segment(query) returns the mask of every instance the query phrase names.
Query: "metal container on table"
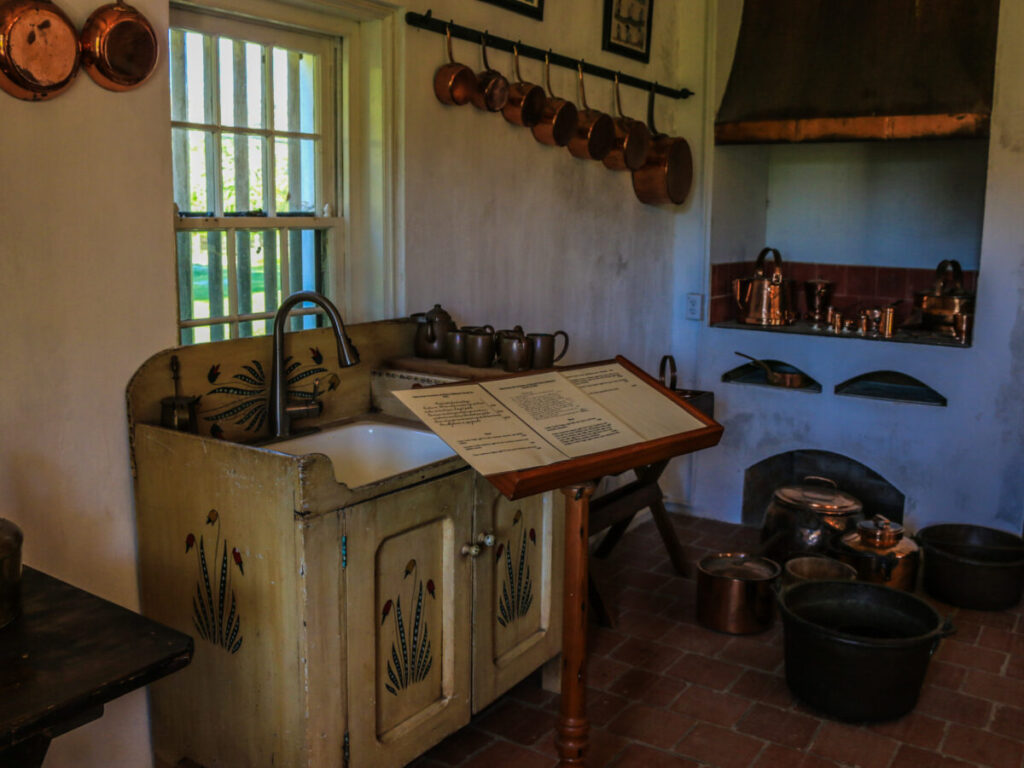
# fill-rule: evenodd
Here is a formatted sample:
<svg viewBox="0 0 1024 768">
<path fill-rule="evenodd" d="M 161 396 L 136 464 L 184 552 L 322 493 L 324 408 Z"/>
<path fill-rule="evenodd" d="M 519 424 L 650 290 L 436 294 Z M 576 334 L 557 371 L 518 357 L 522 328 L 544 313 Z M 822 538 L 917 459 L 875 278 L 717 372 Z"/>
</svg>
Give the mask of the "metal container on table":
<svg viewBox="0 0 1024 768">
<path fill-rule="evenodd" d="M 20 528 L 10 521 L 0 517 L 0 628 L 4 627 L 16 618 L 20 611 L 21 553 L 23 538 Z"/>
</svg>

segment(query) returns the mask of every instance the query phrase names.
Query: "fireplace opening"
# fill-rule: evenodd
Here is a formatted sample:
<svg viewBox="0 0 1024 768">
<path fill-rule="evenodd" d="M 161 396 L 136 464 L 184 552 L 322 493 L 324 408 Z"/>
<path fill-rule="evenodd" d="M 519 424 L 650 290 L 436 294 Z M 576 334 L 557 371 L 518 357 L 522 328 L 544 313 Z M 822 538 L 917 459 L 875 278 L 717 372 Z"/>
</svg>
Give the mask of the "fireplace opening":
<svg viewBox="0 0 1024 768">
<path fill-rule="evenodd" d="M 829 478 L 842 490 L 854 496 L 862 503 L 865 516 L 880 514 L 898 523 L 903 523 L 905 496 L 895 486 L 869 467 L 844 455 L 827 451 L 800 449 L 774 455 L 752 465 L 745 471 L 743 488 L 742 521 L 745 525 L 760 527 L 774 491 L 781 486 L 802 483 L 805 477 L 814 476 Z"/>
</svg>

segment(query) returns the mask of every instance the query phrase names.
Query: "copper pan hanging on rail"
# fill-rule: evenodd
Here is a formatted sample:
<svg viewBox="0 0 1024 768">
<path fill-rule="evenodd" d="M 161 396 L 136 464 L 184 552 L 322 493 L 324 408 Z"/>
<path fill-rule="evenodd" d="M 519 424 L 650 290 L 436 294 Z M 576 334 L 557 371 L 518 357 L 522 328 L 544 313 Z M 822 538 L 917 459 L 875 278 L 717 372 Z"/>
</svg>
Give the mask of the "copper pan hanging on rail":
<svg viewBox="0 0 1024 768">
<path fill-rule="evenodd" d="M 11 0 L 0 6 L 0 88 L 17 98 L 33 101 L 45 100 L 61 93 L 71 84 L 78 72 L 79 60 L 79 44 L 77 31 L 68 16 L 57 6 L 48 0 Z"/>
<path fill-rule="evenodd" d="M 685 201 L 691 188 L 693 179 L 693 165 L 692 154 L 688 143 L 685 139 L 658 133 L 654 123 L 654 103 L 657 84 L 652 84 L 648 104 L 648 126 L 653 137 L 644 166 L 632 172 L 632 180 L 635 194 L 642 203 L 655 205 L 670 204 L 680 205 Z"/>
<path fill-rule="evenodd" d="M 97 84 L 111 91 L 126 91 L 138 87 L 148 79 L 156 68 L 159 50 L 157 37 L 151 24 L 137 9 L 118 0 L 96 9 L 88 18 L 83 28 L 80 38 L 83 68 Z"/>
</svg>

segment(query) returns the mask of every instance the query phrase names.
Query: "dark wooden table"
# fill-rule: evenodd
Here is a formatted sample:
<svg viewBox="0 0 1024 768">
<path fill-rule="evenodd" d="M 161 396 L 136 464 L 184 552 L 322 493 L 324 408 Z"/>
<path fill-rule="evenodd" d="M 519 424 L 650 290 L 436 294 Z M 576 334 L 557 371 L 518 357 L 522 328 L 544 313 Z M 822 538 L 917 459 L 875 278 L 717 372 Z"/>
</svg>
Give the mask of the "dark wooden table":
<svg viewBox="0 0 1024 768">
<path fill-rule="evenodd" d="M 0 632 L 0 768 L 41 766 L 50 742 L 54 737 L 100 717 L 105 703 L 186 666 L 192 658 L 193 638 L 26 566 L 22 578 L 22 614 Z"/>
</svg>

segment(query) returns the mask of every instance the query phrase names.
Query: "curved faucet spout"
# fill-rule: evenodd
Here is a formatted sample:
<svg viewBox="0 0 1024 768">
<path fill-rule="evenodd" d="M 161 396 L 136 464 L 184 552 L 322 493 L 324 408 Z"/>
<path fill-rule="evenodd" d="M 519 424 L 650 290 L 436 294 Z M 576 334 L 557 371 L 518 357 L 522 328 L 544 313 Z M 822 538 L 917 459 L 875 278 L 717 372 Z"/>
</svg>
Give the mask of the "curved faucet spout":
<svg viewBox="0 0 1024 768">
<path fill-rule="evenodd" d="M 284 299 L 277 311 L 274 321 L 272 367 L 268 408 L 271 432 L 274 437 L 284 437 L 290 435 L 290 423 L 293 418 L 316 415 L 322 410 L 322 403 L 316 399 L 316 387 L 313 402 L 309 404 L 289 405 L 285 372 L 284 337 L 287 317 L 294 307 L 303 302 L 314 303 L 321 307 L 330 319 L 337 344 L 339 367 L 353 366 L 359 362 L 358 351 L 347 336 L 340 313 L 336 306 L 324 296 L 314 291 L 299 291 Z"/>
</svg>

